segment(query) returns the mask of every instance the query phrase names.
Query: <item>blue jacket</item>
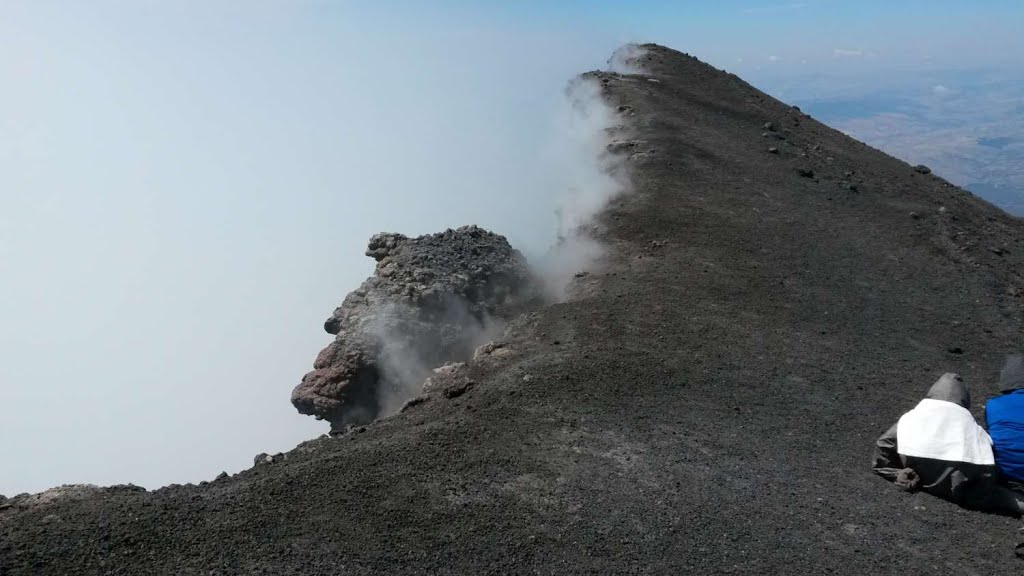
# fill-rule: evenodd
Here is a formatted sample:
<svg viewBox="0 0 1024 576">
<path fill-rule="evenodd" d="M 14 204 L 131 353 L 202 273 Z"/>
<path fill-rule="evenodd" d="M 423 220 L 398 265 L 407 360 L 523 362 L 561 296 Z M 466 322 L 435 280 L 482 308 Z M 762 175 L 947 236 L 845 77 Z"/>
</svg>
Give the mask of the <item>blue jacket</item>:
<svg viewBox="0 0 1024 576">
<path fill-rule="evenodd" d="M 988 401 L 985 408 L 986 424 L 993 443 L 994 453 L 997 467 L 1002 475 L 1009 479 L 1024 483 L 1024 356 L 1015 355 L 1009 357 L 1001 375 L 1001 384 L 1007 389 L 1003 394 Z"/>
<path fill-rule="evenodd" d="M 1024 389 L 1017 389 L 989 400 L 986 406 L 986 417 L 988 432 L 992 439 L 997 469 L 1008 479 L 1024 482 Z"/>
</svg>

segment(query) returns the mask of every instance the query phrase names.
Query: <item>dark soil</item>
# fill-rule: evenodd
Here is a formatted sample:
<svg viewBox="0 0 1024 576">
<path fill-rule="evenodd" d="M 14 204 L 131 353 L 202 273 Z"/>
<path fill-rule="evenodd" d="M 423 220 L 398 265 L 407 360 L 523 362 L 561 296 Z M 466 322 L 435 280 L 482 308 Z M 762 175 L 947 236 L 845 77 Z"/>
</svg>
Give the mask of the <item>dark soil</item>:
<svg viewBox="0 0 1024 576">
<path fill-rule="evenodd" d="M 909 495 L 870 473 L 873 441 L 945 371 L 959 371 L 972 387 L 977 408 L 994 391 L 1004 353 L 1021 348 L 1024 224 L 969 193 L 832 130 L 734 77 L 671 50 L 652 46 L 642 63 L 650 74 L 623 77 L 599 73 L 612 106 L 625 106 L 647 153 L 631 159 L 635 190 L 601 215 L 600 233 L 610 246 L 609 265 L 575 279 L 574 298 L 520 319 L 506 345 L 452 373 L 458 395 L 433 392 L 398 415 L 337 438 L 317 440 L 240 474 L 209 483 L 147 492 L 124 488 L 34 505 L 0 502 L 0 567 L 0 574 L 589 574 L 632 573 L 843 574 L 1020 574 L 1024 567 L 1013 549 L 1024 537 L 1018 520 L 968 511 L 923 494 Z M 766 123 L 785 138 L 762 137 Z"/>
</svg>

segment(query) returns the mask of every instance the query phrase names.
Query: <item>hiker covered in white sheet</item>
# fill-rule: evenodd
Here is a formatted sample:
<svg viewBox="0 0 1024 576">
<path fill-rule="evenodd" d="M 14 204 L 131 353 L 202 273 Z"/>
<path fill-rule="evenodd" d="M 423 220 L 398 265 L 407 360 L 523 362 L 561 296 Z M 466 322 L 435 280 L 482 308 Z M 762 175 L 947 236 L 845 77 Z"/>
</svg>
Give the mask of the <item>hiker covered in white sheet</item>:
<svg viewBox="0 0 1024 576">
<path fill-rule="evenodd" d="M 946 373 L 932 386 L 925 398 L 877 440 L 874 457 L 874 472 L 907 490 L 920 490 L 955 503 L 966 508 L 1017 515 L 1024 514 L 1024 496 L 998 484 L 991 440 L 987 432 L 977 424 L 970 410 L 970 396 L 966 385 L 958 374 Z"/>
</svg>

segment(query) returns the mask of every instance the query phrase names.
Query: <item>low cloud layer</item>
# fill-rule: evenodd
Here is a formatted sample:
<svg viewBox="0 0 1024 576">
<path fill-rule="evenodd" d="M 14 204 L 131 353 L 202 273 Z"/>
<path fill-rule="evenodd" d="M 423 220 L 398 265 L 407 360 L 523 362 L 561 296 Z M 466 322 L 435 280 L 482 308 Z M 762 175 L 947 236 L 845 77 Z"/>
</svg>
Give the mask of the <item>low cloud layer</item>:
<svg viewBox="0 0 1024 576">
<path fill-rule="evenodd" d="M 560 135 L 562 91 L 569 77 L 600 66 L 619 43 L 615 36 L 546 22 L 492 22 L 487 14 L 446 15 L 412 6 L 400 15 L 350 3 L 247 3 L 244 11 L 221 3 L 204 9 L 202 18 L 176 6 L 126 3 L 115 9 L 29 3 L 1 9 L 0 70 L 7 82 L 0 96 L 0 122 L 6 129 L 0 148 L 0 276 L 13 279 L 0 302 L 1 385 L 11 413 L 0 420 L 0 436 L 19 440 L 0 444 L 0 492 L 7 495 L 68 483 L 161 485 L 205 480 L 250 466 L 255 453 L 284 451 L 325 429 L 289 406 L 287 392 L 331 338 L 321 328 L 325 314 L 371 273 L 373 262 L 362 255 L 370 235 L 387 230 L 414 236 L 472 223 L 501 232 L 532 261 L 542 256 L 558 237 L 557 199 L 566 182 L 563 159 L 573 156 Z"/>
</svg>

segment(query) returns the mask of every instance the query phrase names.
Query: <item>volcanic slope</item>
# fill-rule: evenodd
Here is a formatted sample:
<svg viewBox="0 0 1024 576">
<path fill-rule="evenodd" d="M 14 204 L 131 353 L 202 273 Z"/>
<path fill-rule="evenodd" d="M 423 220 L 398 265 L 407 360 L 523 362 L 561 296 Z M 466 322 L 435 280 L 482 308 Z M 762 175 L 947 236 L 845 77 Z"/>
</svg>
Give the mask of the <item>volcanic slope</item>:
<svg viewBox="0 0 1024 576">
<path fill-rule="evenodd" d="M 1024 536 L 1016 519 L 971 512 L 923 494 L 907 495 L 869 472 L 873 441 L 945 371 L 959 371 L 973 387 L 976 413 L 994 386 L 1004 353 L 1021 346 L 1024 223 L 936 177 L 842 135 L 726 73 L 661 46 L 647 45 L 640 75 L 588 73 L 633 131 L 614 148 L 627 151 L 634 190 L 611 204 L 599 217 L 595 232 L 609 246 L 606 264 L 575 280 L 569 301 L 542 309 L 515 322 L 503 344 L 435 382 L 434 391 L 402 413 L 337 438 L 315 440 L 248 471 L 199 486 L 177 486 L 150 492 L 119 488 L 7 505 L 0 513 L 0 574 L 536 574 L 681 573 L 806 574 L 933 573 L 1020 574 L 1012 549 Z"/>
</svg>

